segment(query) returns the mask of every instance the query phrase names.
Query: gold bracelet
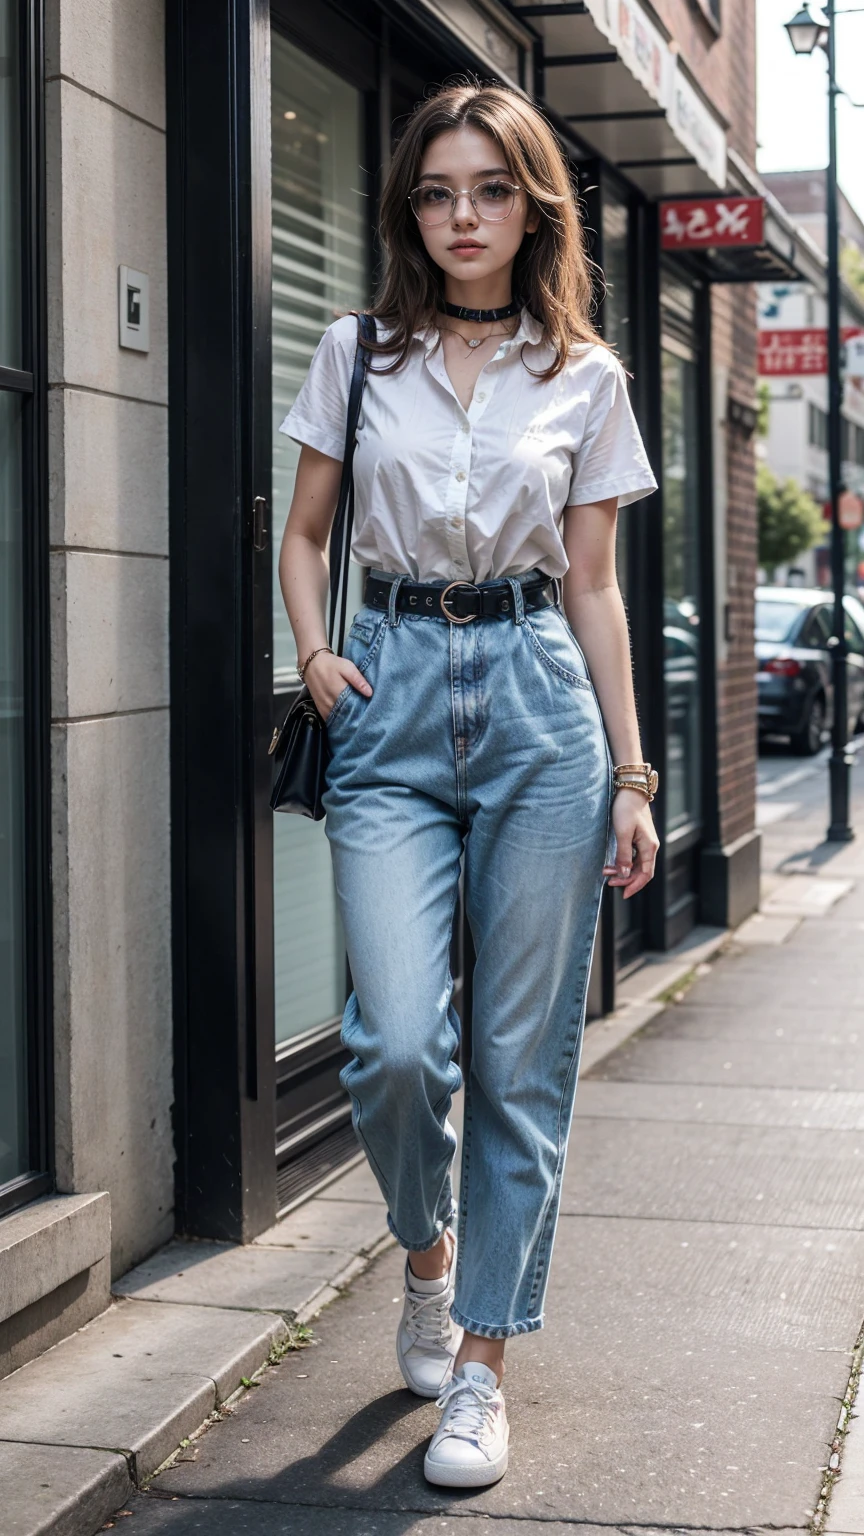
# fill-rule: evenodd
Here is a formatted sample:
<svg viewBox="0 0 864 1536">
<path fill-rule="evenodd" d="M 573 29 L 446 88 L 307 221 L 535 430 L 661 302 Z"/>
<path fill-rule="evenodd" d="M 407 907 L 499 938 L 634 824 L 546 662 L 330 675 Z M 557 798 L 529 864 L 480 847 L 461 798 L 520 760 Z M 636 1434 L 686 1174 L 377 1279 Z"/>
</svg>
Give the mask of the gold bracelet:
<svg viewBox="0 0 864 1536">
<path fill-rule="evenodd" d="M 650 804 L 654 799 L 658 788 L 659 779 L 657 773 L 648 762 L 638 764 L 620 764 L 613 767 L 613 791 L 624 789 L 634 789 L 645 795 Z"/>
<path fill-rule="evenodd" d="M 332 649 L 328 644 L 315 649 L 310 653 L 302 664 L 297 667 L 297 670 L 301 683 L 304 682 L 304 677 L 305 671 L 312 659 L 319 654 L 323 652 L 328 652 L 333 655 Z"/>
</svg>

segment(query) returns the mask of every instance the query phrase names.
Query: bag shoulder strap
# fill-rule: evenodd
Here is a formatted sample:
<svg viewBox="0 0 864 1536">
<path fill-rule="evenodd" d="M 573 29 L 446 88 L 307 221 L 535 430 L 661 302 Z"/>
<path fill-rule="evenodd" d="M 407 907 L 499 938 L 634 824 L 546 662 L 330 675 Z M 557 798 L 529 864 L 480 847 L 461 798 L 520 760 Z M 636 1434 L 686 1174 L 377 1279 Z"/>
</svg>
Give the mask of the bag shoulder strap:
<svg viewBox="0 0 864 1536">
<path fill-rule="evenodd" d="M 365 346 L 366 342 L 378 338 L 375 317 L 360 312 L 357 316 L 358 335 L 348 399 L 345 443 L 338 500 L 330 538 L 330 594 L 329 645 L 334 646 L 337 608 L 339 612 L 338 644 L 334 648 L 337 654 L 342 654 L 346 624 L 350 553 L 354 519 L 354 497 L 353 460 L 356 447 L 356 435 L 370 355 Z"/>
</svg>

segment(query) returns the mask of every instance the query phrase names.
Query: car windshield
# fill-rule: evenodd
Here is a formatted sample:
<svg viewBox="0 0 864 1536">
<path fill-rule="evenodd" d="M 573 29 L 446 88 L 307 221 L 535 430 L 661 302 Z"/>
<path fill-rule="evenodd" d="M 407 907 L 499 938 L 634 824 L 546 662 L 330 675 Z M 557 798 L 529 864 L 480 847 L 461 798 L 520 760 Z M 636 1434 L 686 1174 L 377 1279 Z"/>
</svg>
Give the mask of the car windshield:
<svg viewBox="0 0 864 1536">
<path fill-rule="evenodd" d="M 777 642 L 785 641 L 802 613 L 802 605 L 798 603 L 766 600 L 757 600 L 755 614 L 755 629 L 756 639 L 760 641 Z"/>
</svg>

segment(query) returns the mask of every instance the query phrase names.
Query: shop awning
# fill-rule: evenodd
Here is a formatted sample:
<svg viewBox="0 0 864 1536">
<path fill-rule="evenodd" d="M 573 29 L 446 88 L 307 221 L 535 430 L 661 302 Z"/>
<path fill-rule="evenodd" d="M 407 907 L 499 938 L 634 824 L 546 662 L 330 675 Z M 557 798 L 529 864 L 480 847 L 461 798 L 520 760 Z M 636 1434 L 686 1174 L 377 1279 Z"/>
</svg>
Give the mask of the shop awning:
<svg viewBox="0 0 864 1536">
<path fill-rule="evenodd" d="M 557 115 L 571 123 L 581 139 L 616 166 L 649 197 L 656 198 L 725 189 L 727 174 L 726 123 L 705 99 L 668 39 L 635 0 L 551 0 L 544 4 L 516 3 L 513 13 L 536 31 L 542 43 L 543 98 Z"/>
</svg>

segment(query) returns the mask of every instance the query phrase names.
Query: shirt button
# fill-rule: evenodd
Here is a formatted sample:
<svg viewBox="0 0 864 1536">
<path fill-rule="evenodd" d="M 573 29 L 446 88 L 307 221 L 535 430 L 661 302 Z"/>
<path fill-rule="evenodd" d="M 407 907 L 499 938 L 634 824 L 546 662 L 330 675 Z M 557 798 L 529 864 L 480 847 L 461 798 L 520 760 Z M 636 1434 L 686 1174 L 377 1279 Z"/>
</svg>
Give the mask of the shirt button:
<svg viewBox="0 0 864 1536">
<path fill-rule="evenodd" d="M 476 395 L 476 399 L 479 401 L 483 401 L 485 398 L 485 392 L 478 392 Z"/>
<path fill-rule="evenodd" d="M 460 429 L 464 435 L 470 432 L 470 427 L 467 422 L 463 422 Z"/>
<path fill-rule="evenodd" d="M 464 482 L 466 478 L 466 475 L 464 471 L 458 471 L 455 477 L 458 482 Z"/>
</svg>

